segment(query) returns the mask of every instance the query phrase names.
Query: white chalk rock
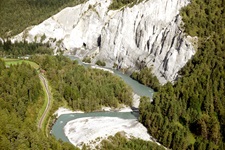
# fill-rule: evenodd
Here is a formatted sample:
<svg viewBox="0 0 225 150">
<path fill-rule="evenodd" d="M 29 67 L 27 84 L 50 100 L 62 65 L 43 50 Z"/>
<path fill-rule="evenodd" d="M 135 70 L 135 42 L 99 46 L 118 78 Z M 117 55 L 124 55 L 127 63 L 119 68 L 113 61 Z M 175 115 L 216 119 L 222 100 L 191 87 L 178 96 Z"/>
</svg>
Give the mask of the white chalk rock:
<svg viewBox="0 0 225 150">
<path fill-rule="evenodd" d="M 166 83 L 168 81 L 173 81 L 178 77 L 177 73 L 195 53 L 195 52 L 192 42 L 193 38 L 184 36 L 185 35 L 180 27 L 181 22 L 181 18 L 179 15 L 179 10 L 188 4 L 190 0 L 154 0 L 144 1 L 132 7 L 133 8 L 125 7 L 120 10 L 107 10 L 112 0 L 90 0 L 85 3 L 72 7 L 65 8 L 57 14 L 51 17 L 40 24 L 32 27 L 27 28 L 24 32 L 12 38 L 12 41 L 20 41 L 24 39 L 30 42 L 50 42 L 52 47 L 57 48 L 61 48 L 67 54 L 72 54 L 82 58 L 86 56 L 91 56 L 93 62 L 99 59 L 105 61 L 108 67 L 112 67 L 115 62 L 118 66 L 118 68 L 129 69 L 133 71 L 140 69 L 141 66 L 145 66 L 152 67 L 154 73 L 162 84 Z"/>
</svg>

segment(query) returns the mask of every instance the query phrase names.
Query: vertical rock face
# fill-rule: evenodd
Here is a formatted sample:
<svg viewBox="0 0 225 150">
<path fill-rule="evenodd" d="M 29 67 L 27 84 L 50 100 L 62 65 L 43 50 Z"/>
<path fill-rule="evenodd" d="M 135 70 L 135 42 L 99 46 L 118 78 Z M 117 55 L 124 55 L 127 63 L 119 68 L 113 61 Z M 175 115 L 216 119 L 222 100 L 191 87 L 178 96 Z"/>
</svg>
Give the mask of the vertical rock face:
<svg viewBox="0 0 225 150">
<path fill-rule="evenodd" d="M 193 38 L 185 36 L 180 26 L 181 24 L 181 18 L 179 15 L 179 10 L 188 4 L 188 0 L 148 0 L 136 5 L 131 8 L 125 6 L 122 10 L 109 11 L 108 8 L 111 2 L 110 0 L 90 0 L 83 4 L 73 7 L 67 8 L 38 25 L 27 29 L 22 33 L 12 39 L 13 40 L 21 41 L 24 37 L 27 41 L 32 42 L 36 40 L 38 42 L 51 42 L 53 47 L 59 47 L 65 51 L 65 53 L 73 54 L 79 57 L 92 57 L 93 62 L 99 59 L 105 61 L 110 68 L 113 64 L 117 64 L 119 68 L 134 70 L 137 70 L 144 66 L 152 67 L 154 73 L 162 84 L 166 83 L 168 81 L 174 81 L 177 77 L 177 73 L 195 53 L 194 48 L 192 44 Z"/>
</svg>

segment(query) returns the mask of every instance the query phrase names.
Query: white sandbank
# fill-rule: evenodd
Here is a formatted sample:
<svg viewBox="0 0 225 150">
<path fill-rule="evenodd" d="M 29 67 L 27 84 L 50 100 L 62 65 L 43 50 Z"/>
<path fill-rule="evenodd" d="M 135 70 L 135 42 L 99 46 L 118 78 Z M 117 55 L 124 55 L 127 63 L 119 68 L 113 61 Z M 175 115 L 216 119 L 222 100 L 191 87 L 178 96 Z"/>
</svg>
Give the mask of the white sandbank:
<svg viewBox="0 0 225 150">
<path fill-rule="evenodd" d="M 133 137 L 148 141 L 152 141 L 152 140 L 151 136 L 147 133 L 147 129 L 140 123 L 135 119 L 123 119 L 115 117 L 87 117 L 85 118 L 81 118 L 73 120 L 68 122 L 64 128 L 65 135 L 66 135 L 71 143 L 76 146 L 81 148 L 83 144 L 87 144 L 88 145 L 93 149 L 103 140 L 101 139 L 105 139 L 111 135 L 113 136 L 117 133 L 120 132 L 124 133 L 127 138 L 129 138 Z"/>
<path fill-rule="evenodd" d="M 133 110 L 129 107 L 124 107 L 122 108 L 121 108 L 117 111 L 120 112 L 132 112 Z"/>
<path fill-rule="evenodd" d="M 64 114 L 77 113 L 85 113 L 82 111 L 73 111 L 67 108 L 61 107 L 53 114 L 56 115 L 57 119 L 60 115 Z"/>
<path fill-rule="evenodd" d="M 101 67 L 97 66 L 91 66 L 91 68 L 96 69 L 98 69 L 109 72 L 113 74 L 115 73 L 112 71 L 112 70 Z"/>
<path fill-rule="evenodd" d="M 57 118 L 61 115 L 65 114 L 78 113 L 85 113 L 82 111 L 73 111 L 67 108 L 61 107 L 53 114 L 56 115 L 56 119 Z M 109 107 L 105 107 L 103 106 L 101 110 L 104 111 L 111 111 L 126 112 L 132 112 L 132 109 L 130 107 L 126 106 L 125 106 L 121 108 L 116 108 L 116 109 Z"/>
</svg>

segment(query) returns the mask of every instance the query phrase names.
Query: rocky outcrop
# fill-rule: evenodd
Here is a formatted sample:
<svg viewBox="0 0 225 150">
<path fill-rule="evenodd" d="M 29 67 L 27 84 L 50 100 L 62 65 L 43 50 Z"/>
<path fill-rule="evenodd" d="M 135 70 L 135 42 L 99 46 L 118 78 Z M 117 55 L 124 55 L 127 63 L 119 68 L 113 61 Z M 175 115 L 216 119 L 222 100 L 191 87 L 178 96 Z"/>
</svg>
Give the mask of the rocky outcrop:
<svg viewBox="0 0 225 150">
<path fill-rule="evenodd" d="M 87 56 L 92 58 L 93 63 L 94 62 L 99 59 L 105 61 L 107 66 L 111 67 L 116 63 L 118 68 L 133 70 L 137 70 L 144 66 L 152 67 L 153 72 L 162 84 L 166 83 L 168 81 L 174 81 L 177 77 L 177 73 L 195 53 L 193 45 L 193 38 L 185 36 L 181 28 L 181 18 L 179 15 L 179 10 L 188 4 L 188 0 L 153 0 L 145 1 L 130 8 L 125 6 L 122 10 L 109 11 L 108 8 L 111 2 L 110 0 L 90 0 L 83 4 L 73 7 L 66 8 L 57 14 L 48 19 L 39 25 L 28 28 L 22 33 L 12 39 L 12 41 L 25 39 L 30 42 L 50 42 L 52 46 L 56 48 L 59 47 L 67 54 L 72 54 L 82 58 Z"/>
</svg>

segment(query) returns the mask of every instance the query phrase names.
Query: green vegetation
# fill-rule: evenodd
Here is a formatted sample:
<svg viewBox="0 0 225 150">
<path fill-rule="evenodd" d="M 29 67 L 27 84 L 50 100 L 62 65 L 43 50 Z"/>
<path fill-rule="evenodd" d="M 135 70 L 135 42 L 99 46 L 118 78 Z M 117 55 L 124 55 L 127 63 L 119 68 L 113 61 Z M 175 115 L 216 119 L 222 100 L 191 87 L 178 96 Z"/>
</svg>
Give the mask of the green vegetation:
<svg viewBox="0 0 225 150">
<path fill-rule="evenodd" d="M 15 42 L 14 44 L 9 41 L 6 41 L 2 43 L 1 42 L 0 40 L 0 57 L 4 57 L 13 58 L 23 57 L 27 55 L 40 54 L 53 54 L 53 50 L 51 48 L 50 49 L 48 44 L 34 43 L 27 43 L 26 41 L 22 42 Z"/>
<path fill-rule="evenodd" d="M 105 66 L 107 64 L 103 61 L 98 60 L 95 64 L 99 66 Z"/>
<path fill-rule="evenodd" d="M 12 65 L 16 65 L 24 63 L 28 64 L 33 68 L 36 70 L 40 69 L 39 68 L 39 65 L 34 62 L 26 60 L 14 59 L 5 58 L 1 59 L 5 62 L 5 65 L 10 67 Z M 43 95 L 44 99 L 43 97 L 44 101 L 44 105 L 40 108 L 40 110 L 38 114 L 37 121 L 39 120 L 41 116 L 44 112 L 45 109 L 47 105 L 47 96 L 45 92 L 44 93 L 44 97 Z M 45 119 L 43 129 L 41 130 L 45 131 L 46 124 L 46 120 Z M 43 89 L 44 89 L 44 85 L 41 83 Z"/>
<path fill-rule="evenodd" d="M 123 133 L 118 133 L 114 136 L 111 136 L 107 139 L 102 141 L 101 144 L 103 146 L 97 149 L 108 150 L 166 150 L 161 146 L 157 145 L 156 143 L 144 141 L 140 139 L 128 139 L 121 134 Z"/>
<path fill-rule="evenodd" d="M 77 110 L 77 109 L 85 111 L 91 111 L 100 109 L 102 105 L 103 106 L 118 107 L 122 103 L 127 105 L 131 105 L 132 101 L 132 95 L 131 88 L 126 85 L 120 78 L 115 76 L 111 73 L 96 69 L 86 68 L 82 66 L 78 65 L 77 61 L 71 61 L 70 59 L 63 56 L 59 56 L 55 57 L 51 56 L 35 56 L 31 59 L 39 64 L 41 68 L 45 70 L 47 77 L 50 82 L 54 94 L 53 97 L 57 103 L 58 102 L 65 100 L 72 109 Z"/>
<path fill-rule="evenodd" d="M 151 135 L 168 148 L 177 149 L 197 149 L 201 150 L 210 149 L 225 149 L 225 90 L 225 37 L 225 1 L 211 0 L 192 0 L 191 4 L 184 8 L 181 13 L 183 17 L 185 31 L 192 36 L 198 36 L 198 50 L 194 57 L 179 73 L 181 77 L 173 86 L 170 82 L 160 88 L 158 92 L 154 94 L 154 102 L 150 103 L 143 97 L 140 106 L 140 120 L 148 129 Z"/>
<path fill-rule="evenodd" d="M 117 69 L 118 65 L 119 64 L 114 63 L 113 68 Z"/>
<path fill-rule="evenodd" d="M 16 65 L 11 65 L 9 69 L 5 67 L 5 62 L 0 59 L 0 122 L 0 145 L 1 149 L 69 149 L 75 149 L 71 144 L 58 142 L 52 137 L 46 138 L 43 132 L 38 132 L 35 122 L 40 108 L 41 108 L 43 100 L 42 101 L 43 93 L 42 88 L 36 70 L 31 67 L 28 63 L 24 63 Z"/>
<path fill-rule="evenodd" d="M 89 57 L 85 57 L 85 59 L 84 57 L 82 61 L 86 63 L 91 63 L 91 58 Z"/>
<path fill-rule="evenodd" d="M 140 83 L 152 88 L 153 89 L 156 91 L 158 91 L 160 87 L 160 84 L 156 76 L 153 76 L 152 72 L 150 68 L 144 67 L 146 68 L 141 69 L 141 71 L 139 72 L 133 72 L 131 76 L 131 78 L 133 78 L 135 80 L 139 81 Z"/>
<path fill-rule="evenodd" d="M 143 1 L 144 0 L 113 0 L 113 1 L 109 7 L 109 9 L 110 9 L 114 10 L 119 9 L 127 5 L 127 6 L 132 7 L 134 5 L 139 3 Z"/>
<path fill-rule="evenodd" d="M 3 58 L 2 60 L 5 62 L 6 66 L 15 65 L 25 63 L 32 65 L 30 66 L 37 70 L 38 68 L 39 70 L 39 65 L 31 61 L 27 60 L 17 59 L 13 59 Z"/>
<path fill-rule="evenodd" d="M 41 93 L 34 91 L 31 93 L 35 93 L 37 97 L 36 101 L 29 101 L 27 108 L 22 105 L 25 99 L 27 99 L 20 96 L 22 100 L 18 100 L 20 105 L 15 105 L 15 102 L 12 102 L 14 109 L 25 110 L 25 115 L 17 114 L 21 117 L 24 116 L 25 120 L 29 120 L 29 122 L 20 121 L 21 126 L 26 126 L 21 131 L 17 132 L 20 142 L 24 141 L 26 137 L 32 136 L 31 140 L 35 140 L 35 142 L 30 140 L 31 146 L 24 144 L 25 145 L 17 144 L 18 140 L 14 140 L 16 146 L 11 148 L 17 149 L 24 148 L 33 149 L 35 144 L 37 149 L 74 149 L 74 147 L 68 144 L 56 142 L 52 137 L 45 137 L 45 132 L 37 132 L 36 122 L 35 118 L 38 118 L 38 113 L 42 107 L 44 94 L 41 87 L 36 70 L 33 69 L 30 64 L 35 64 L 36 68 L 40 67 L 45 70 L 48 77 L 53 88 L 54 98 L 55 99 L 54 106 L 58 107 L 60 103 L 65 103 L 74 109 L 80 109 L 86 111 L 90 111 L 98 109 L 103 105 L 114 107 L 117 107 L 121 102 L 131 106 L 131 91 L 121 79 L 107 72 L 95 69 L 85 68 L 65 57 L 61 56 L 54 57 L 46 55 L 47 56 L 32 56 L 32 59 L 36 61 L 39 65 L 30 61 L 13 59 L 3 59 L 10 64 L 10 68 L 6 69 L 3 61 L 1 66 L 0 64 L 1 75 L 4 70 L 12 70 L 12 72 L 6 73 L 6 77 L 9 73 L 11 75 L 7 78 L 17 78 L 16 81 L 19 79 L 24 82 L 19 82 L 15 88 L 9 88 L 13 91 L 17 90 L 20 84 L 26 88 L 33 88 L 40 91 Z M 146 148 L 160 149 L 160 147 L 155 144 L 136 139 L 129 140 L 119 135 L 109 138 L 115 144 L 111 145 L 107 140 L 103 142 L 103 146 L 101 149 L 109 148 L 110 149 L 122 148 L 129 149 L 137 149 L 142 147 Z M 35 82 L 24 80 L 17 71 L 22 72 L 27 77 L 34 78 Z M 5 89 L 6 83 L 1 83 L 2 90 Z M 0 140 L 0 145 L 7 149 L 7 145 L 3 145 Z M 23 131 L 28 128 L 31 128 L 28 133 Z M 18 92 L 18 94 L 24 93 L 26 96 L 27 92 Z M 1 103 L 4 109 L 6 105 L 5 103 Z M 9 81 L 4 79 L 0 81 L 8 82 Z M 10 83 L 8 87 L 13 87 Z M 6 92 L 5 96 L 10 96 Z M 47 122 L 45 122 L 45 127 L 47 126 Z M 39 139 L 33 139 L 34 136 Z M 18 66 L 20 68 L 13 69 Z M 32 75 L 28 74 L 32 72 Z M 30 83 L 32 85 L 26 85 Z M 38 84 L 38 86 L 32 84 Z M 6 135 L 2 135 L 3 138 Z M 121 143 L 117 141 L 123 141 Z M 30 69 L 25 69 L 27 67 Z M 35 99 L 31 97 L 32 100 Z M 18 129 L 13 126 L 13 128 Z"/>
<path fill-rule="evenodd" d="M 23 31 L 27 27 L 40 23 L 49 17 L 60 11 L 62 9 L 68 6 L 74 6 L 81 3 L 85 2 L 85 0 L 75 0 L 77 1 L 71 0 L 1 0 L 0 3 L 0 15 L 1 13 L 0 20 L 0 37 L 9 37 L 9 36 L 17 34 Z"/>
</svg>

